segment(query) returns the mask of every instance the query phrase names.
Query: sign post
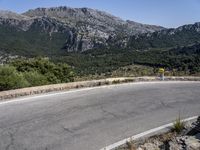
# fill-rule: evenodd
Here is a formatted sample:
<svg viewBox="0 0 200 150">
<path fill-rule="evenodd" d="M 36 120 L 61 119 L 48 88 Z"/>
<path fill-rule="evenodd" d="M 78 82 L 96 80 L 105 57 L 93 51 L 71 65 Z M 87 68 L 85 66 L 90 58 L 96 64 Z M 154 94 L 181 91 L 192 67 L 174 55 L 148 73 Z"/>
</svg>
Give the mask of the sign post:
<svg viewBox="0 0 200 150">
<path fill-rule="evenodd" d="M 164 72 L 165 72 L 164 68 L 159 68 L 159 76 L 161 80 L 164 80 Z"/>
</svg>

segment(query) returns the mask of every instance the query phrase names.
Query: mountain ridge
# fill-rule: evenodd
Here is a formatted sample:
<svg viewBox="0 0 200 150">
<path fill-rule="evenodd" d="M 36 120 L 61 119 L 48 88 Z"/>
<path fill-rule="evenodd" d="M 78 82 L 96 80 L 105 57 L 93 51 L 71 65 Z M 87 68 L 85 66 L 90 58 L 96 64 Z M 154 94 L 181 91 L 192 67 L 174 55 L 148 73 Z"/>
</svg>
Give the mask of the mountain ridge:
<svg viewBox="0 0 200 150">
<path fill-rule="evenodd" d="M 59 7 L 39 8 L 29 10 L 21 14 L 19 14 L 9 11 L 0 11 L 0 43 L 1 41 L 0 48 L 8 52 L 16 52 L 29 53 L 27 52 L 38 54 L 56 54 L 62 52 L 83 52 L 92 49 L 107 49 L 111 48 L 118 49 L 126 49 L 126 48 L 135 50 L 139 49 L 143 49 L 165 47 L 171 47 L 190 44 L 197 42 L 200 42 L 200 23 L 196 23 L 191 25 L 186 25 L 176 28 L 171 28 L 169 29 L 159 26 L 143 24 L 128 20 L 124 20 L 106 12 L 89 8 L 72 8 L 64 6 Z M 182 38 L 184 42 L 181 42 Z"/>
</svg>

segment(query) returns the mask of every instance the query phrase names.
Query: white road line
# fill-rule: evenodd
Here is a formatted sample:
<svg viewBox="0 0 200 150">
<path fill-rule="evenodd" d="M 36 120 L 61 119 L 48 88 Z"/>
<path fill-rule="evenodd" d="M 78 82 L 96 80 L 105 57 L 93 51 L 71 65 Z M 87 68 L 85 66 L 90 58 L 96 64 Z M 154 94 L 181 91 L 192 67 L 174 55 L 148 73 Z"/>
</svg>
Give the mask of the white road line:
<svg viewBox="0 0 200 150">
<path fill-rule="evenodd" d="M 159 84 L 176 83 L 200 83 L 199 81 L 148 81 L 142 82 L 143 81 L 139 82 L 134 82 L 118 84 L 108 85 L 99 86 L 95 87 L 87 87 L 79 89 L 72 89 L 68 91 L 65 91 L 61 92 L 63 91 L 57 92 L 56 91 L 53 93 L 48 93 L 44 94 L 46 93 L 39 95 L 31 95 L 26 97 L 20 98 L 10 99 L 3 101 L 5 100 L 0 101 L 0 106 L 6 104 L 18 102 L 21 102 L 26 101 L 31 99 L 33 100 L 37 100 L 37 98 L 44 98 L 44 97 L 60 95 L 65 94 L 77 92 L 85 91 L 94 89 L 103 88 L 116 86 L 128 84 L 128 85 L 132 84 L 136 85 L 145 84 Z"/>
<path fill-rule="evenodd" d="M 173 126 L 173 123 L 168 123 L 170 124 L 163 125 L 159 127 L 151 129 L 147 131 L 140 133 L 129 138 L 124 139 L 120 141 L 105 147 L 99 150 L 111 150 L 125 144 L 126 143 L 131 141 L 134 140 L 141 138 L 148 135 L 159 131 Z M 192 117 L 181 120 L 185 122 L 187 121 L 190 121 L 198 118 L 198 116 L 194 116 Z"/>
</svg>

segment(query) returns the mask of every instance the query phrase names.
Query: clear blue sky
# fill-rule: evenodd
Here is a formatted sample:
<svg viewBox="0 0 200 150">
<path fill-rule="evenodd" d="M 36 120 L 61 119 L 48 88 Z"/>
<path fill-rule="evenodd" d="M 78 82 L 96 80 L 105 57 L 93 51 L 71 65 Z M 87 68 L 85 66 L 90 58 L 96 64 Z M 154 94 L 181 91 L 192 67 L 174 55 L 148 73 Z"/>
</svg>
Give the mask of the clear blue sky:
<svg viewBox="0 0 200 150">
<path fill-rule="evenodd" d="M 127 20 L 127 19 L 143 23 L 159 25 L 167 27 L 176 27 L 182 25 L 196 22 L 200 22 L 200 0 L 0 0 L 0 9 L 14 11 L 20 13 L 24 12 L 29 9 L 39 7 L 66 6 L 79 8 L 80 7 L 86 7 L 93 8 L 106 11 L 110 13 L 123 19 Z"/>
</svg>

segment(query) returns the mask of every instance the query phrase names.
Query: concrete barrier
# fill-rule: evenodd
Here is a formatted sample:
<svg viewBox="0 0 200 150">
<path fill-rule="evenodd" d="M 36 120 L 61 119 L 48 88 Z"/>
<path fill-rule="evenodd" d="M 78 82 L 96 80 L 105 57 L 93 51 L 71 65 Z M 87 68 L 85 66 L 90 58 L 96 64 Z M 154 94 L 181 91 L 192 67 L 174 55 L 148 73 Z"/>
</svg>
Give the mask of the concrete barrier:
<svg viewBox="0 0 200 150">
<path fill-rule="evenodd" d="M 104 85 L 121 83 L 126 82 L 132 82 L 151 81 L 159 81 L 159 78 L 157 77 L 121 77 L 119 78 L 110 78 L 98 80 L 84 81 L 79 82 L 75 82 L 59 84 L 49 85 L 34 87 L 25 88 L 13 90 L 5 91 L 0 92 L 0 100 L 3 100 L 15 98 L 22 96 L 32 95 L 37 94 L 46 93 L 56 91 L 61 91 L 78 88 L 89 87 L 99 86 Z M 165 77 L 165 80 L 168 81 L 200 81 L 200 77 L 194 77 L 188 76 L 190 77 Z"/>
</svg>

